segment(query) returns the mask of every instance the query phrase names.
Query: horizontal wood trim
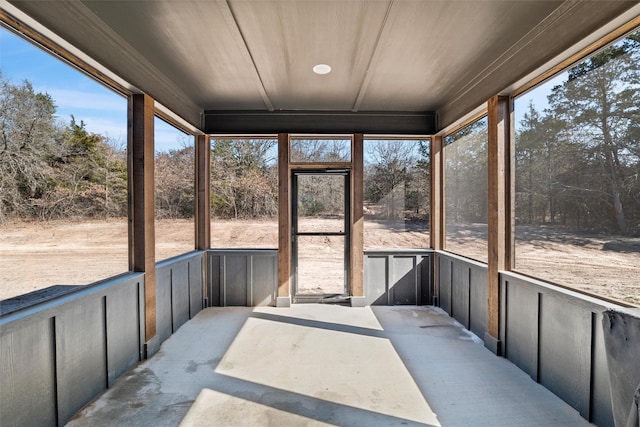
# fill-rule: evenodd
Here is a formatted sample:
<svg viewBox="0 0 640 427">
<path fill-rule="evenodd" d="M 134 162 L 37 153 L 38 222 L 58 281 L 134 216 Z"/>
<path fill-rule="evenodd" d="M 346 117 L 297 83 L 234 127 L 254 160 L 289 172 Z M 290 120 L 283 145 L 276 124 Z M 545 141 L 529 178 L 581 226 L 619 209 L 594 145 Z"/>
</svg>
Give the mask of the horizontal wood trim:
<svg viewBox="0 0 640 427">
<path fill-rule="evenodd" d="M 443 147 L 444 145 L 444 139 L 448 136 L 457 132 L 463 128 L 481 119 L 487 115 L 487 109 L 482 109 L 482 110 L 470 116 L 464 120 L 438 133 L 438 135 L 443 137 Z"/>
<path fill-rule="evenodd" d="M 290 169 L 307 169 L 311 170 L 318 169 L 347 169 L 351 168 L 351 162 L 328 162 L 324 163 L 320 162 L 316 163 L 296 163 L 292 162 L 288 165 Z"/>
<path fill-rule="evenodd" d="M 436 112 L 360 112 L 338 111 L 204 111 L 204 132 L 208 134 L 264 134 L 283 133 L 344 134 L 363 133 L 367 134 L 428 135 L 436 132 Z"/>
</svg>

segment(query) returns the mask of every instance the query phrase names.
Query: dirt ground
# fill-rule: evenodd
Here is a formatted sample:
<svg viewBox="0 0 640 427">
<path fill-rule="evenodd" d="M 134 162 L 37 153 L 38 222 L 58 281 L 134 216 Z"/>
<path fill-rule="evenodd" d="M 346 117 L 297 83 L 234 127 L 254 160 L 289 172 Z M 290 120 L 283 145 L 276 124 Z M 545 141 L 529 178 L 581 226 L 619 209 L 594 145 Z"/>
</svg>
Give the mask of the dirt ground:
<svg viewBox="0 0 640 427">
<path fill-rule="evenodd" d="M 68 285 L 87 284 L 128 271 L 127 238 L 127 220 L 96 221 L 53 221 L 44 223 L 26 222 L 13 222 L 0 225 L 0 300 L 9 298 L 54 285 Z M 518 227 L 516 271 L 640 306 L 640 239 L 564 234 L 552 229 Z M 299 267 L 301 282 L 299 293 L 340 293 L 345 273 L 341 270 L 344 242 L 343 237 L 331 236 L 308 238 L 301 241 Z M 273 221 L 247 220 L 233 221 L 213 219 L 212 224 L 212 248 L 277 248 L 277 223 Z M 415 223 L 402 227 L 365 220 L 365 248 L 429 248 L 428 231 Z M 188 220 L 156 220 L 156 260 L 161 260 L 193 250 L 194 238 L 193 222 Z M 486 259 L 486 244 L 481 233 L 474 231 L 464 233 L 459 230 L 449 240 L 449 249 L 476 259 Z M 311 278 L 326 278 L 321 282 Z"/>
</svg>

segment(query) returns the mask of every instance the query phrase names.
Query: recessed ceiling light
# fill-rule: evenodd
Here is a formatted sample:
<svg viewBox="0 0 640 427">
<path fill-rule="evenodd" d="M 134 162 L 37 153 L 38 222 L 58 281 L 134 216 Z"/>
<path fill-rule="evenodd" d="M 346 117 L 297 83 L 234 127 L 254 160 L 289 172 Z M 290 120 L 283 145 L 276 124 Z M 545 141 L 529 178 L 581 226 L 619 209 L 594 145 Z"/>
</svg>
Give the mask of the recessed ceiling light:
<svg viewBox="0 0 640 427">
<path fill-rule="evenodd" d="M 331 72 L 331 66 L 330 66 L 326 64 L 318 64 L 313 67 L 313 72 L 317 74 L 322 75 L 327 74 Z"/>
</svg>

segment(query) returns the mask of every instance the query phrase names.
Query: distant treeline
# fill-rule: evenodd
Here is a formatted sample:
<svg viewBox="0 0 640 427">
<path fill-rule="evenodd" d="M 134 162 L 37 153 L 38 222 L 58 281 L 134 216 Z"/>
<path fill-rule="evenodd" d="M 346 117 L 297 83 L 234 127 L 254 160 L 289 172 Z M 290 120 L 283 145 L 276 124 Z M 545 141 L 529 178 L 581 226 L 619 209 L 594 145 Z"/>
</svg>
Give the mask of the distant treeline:
<svg viewBox="0 0 640 427">
<path fill-rule="evenodd" d="M 603 50 L 569 71 L 565 82 L 553 88 L 548 97 L 548 107 L 539 112 L 530 104 L 520 124 L 516 139 L 516 210 L 518 224 L 549 224 L 574 229 L 626 235 L 640 235 L 640 32 L 636 32 L 623 40 Z"/>
<path fill-rule="evenodd" d="M 570 71 L 565 82 L 553 88 L 548 98 L 548 107 L 538 112 L 531 103 L 517 128 L 515 147 L 515 208 L 517 224 L 545 224 L 580 230 L 631 235 L 640 234 L 640 33 L 634 33 L 622 41 L 604 49 Z M 4 80 L 0 73 L 0 222 L 11 219 L 100 218 L 127 216 L 127 170 L 126 147 L 117 147 L 104 136 L 91 133 L 73 117 L 65 124 L 57 120 L 55 102 L 48 94 L 37 93 L 28 81 L 16 85 Z M 211 212 L 213 216 L 227 218 L 256 218 L 277 216 L 277 146 L 275 139 L 213 139 L 211 146 Z M 428 218 L 430 157 L 428 141 L 365 141 L 365 204 L 374 206 L 379 219 L 404 220 L 408 215 L 424 221 Z M 487 222 L 487 153 L 486 121 L 482 121 L 446 138 L 446 207 L 448 224 Z M 156 154 L 155 174 L 156 216 L 160 218 L 190 218 L 194 211 L 194 149 L 189 147 Z M 312 140 L 294 148 L 297 160 L 342 161 L 349 155 L 341 145 Z M 309 215 L 334 203 L 335 192 L 330 187 L 313 189 L 316 206 L 309 206 Z"/>
<path fill-rule="evenodd" d="M 515 145 L 515 205 L 516 225 L 543 225 L 578 231 L 640 236 L 640 33 L 636 32 L 623 40 L 604 49 L 569 71 L 564 82 L 554 87 L 547 96 L 548 107 L 538 112 L 527 94 L 521 95 L 525 101 L 516 103 L 516 108 L 527 109 L 516 126 Z M 461 226 L 474 223 L 487 223 L 487 122 L 485 118 L 446 138 L 446 210 L 447 224 Z"/>
</svg>

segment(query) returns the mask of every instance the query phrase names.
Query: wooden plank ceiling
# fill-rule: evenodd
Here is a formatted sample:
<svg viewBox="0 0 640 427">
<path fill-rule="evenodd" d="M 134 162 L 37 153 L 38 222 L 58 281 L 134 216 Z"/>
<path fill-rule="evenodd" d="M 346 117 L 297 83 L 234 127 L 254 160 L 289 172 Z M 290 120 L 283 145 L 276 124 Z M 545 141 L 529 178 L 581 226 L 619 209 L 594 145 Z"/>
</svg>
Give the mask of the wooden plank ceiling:
<svg viewBox="0 0 640 427">
<path fill-rule="evenodd" d="M 34 19 L 143 92 L 147 93 L 196 127 L 202 128 L 204 111 L 255 111 L 438 112 L 442 127 L 478 105 L 638 2 L 600 1 L 489 0 L 479 1 L 334 0 L 279 1 L 257 0 L 53 1 L 2 1 Z M 311 68 L 318 63 L 330 64 L 332 72 L 326 75 L 315 75 Z"/>
</svg>

